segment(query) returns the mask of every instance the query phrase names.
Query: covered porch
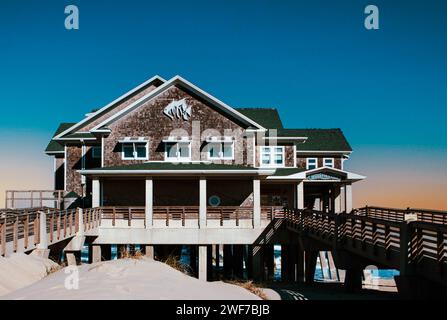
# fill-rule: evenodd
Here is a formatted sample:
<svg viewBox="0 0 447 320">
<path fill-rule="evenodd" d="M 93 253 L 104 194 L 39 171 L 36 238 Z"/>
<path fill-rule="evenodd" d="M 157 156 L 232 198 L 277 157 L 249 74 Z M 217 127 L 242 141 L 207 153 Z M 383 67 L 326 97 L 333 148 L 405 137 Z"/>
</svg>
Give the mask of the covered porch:
<svg viewBox="0 0 447 320">
<path fill-rule="evenodd" d="M 83 173 L 90 176 L 92 183 L 92 207 L 101 207 L 102 215 L 102 226 L 116 227 L 165 228 L 259 228 L 265 227 L 274 216 L 276 212 L 280 212 L 282 208 L 273 206 L 265 207 L 261 206 L 261 182 L 275 170 L 223 165 L 193 165 L 169 164 L 170 168 L 162 170 L 124 170 L 97 170 Z M 145 167 L 154 167 L 154 164 L 147 163 Z"/>
</svg>

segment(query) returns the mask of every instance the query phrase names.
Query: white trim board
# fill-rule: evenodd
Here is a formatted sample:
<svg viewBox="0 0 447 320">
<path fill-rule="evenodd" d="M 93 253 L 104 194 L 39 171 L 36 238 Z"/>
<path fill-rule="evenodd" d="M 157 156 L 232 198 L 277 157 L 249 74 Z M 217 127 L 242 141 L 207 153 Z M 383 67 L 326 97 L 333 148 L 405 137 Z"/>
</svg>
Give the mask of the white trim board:
<svg viewBox="0 0 447 320">
<path fill-rule="evenodd" d="M 263 175 L 272 175 L 275 171 L 274 169 L 268 170 L 262 169 L 244 170 L 240 170 L 234 169 L 236 170 L 78 170 L 76 171 L 84 175 L 113 175 L 117 174 L 140 175 L 163 174 L 170 174 L 168 175 L 177 174 L 187 174 L 191 175 L 206 174 L 220 174 L 237 174 L 241 175 L 245 174 L 254 175 L 252 174 Z"/>
<path fill-rule="evenodd" d="M 271 176 L 266 178 L 269 180 L 303 180 L 309 182 L 309 180 L 306 180 L 308 174 L 319 173 L 317 172 L 326 171 L 345 174 L 346 174 L 346 178 L 345 180 L 357 181 L 361 180 L 366 179 L 366 176 L 364 176 L 354 173 L 334 168 L 328 167 L 320 167 L 315 169 L 303 171 L 298 173 L 292 174 L 288 176 Z M 333 180 L 319 181 L 317 182 L 325 182 L 327 181 L 329 182 Z"/>
</svg>

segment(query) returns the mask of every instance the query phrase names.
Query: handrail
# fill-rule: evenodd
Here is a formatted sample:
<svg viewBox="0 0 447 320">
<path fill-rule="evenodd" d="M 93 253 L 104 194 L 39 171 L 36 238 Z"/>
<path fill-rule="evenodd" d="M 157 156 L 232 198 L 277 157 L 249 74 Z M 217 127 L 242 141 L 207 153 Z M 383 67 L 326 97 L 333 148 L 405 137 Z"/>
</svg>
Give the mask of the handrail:
<svg viewBox="0 0 447 320">
<path fill-rule="evenodd" d="M 353 210 L 354 214 L 363 215 L 384 219 L 398 221 L 405 221 L 405 215 L 415 215 L 418 221 L 423 221 L 447 225 L 447 211 L 413 208 L 399 209 L 401 208 L 391 208 L 375 206 L 367 206 L 360 208 Z"/>
<path fill-rule="evenodd" d="M 4 211 L 0 219 L 0 255 L 6 255 L 6 244 L 12 241 L 12 248 L 15 253 L 19 250 L 19 240 L 23 240 L 23 249 L 26 250 L 30 248 L 34 248 L 40 241 L 42 236 L 48 236 L 50 243 L 72 236 L 80 229 L 77 224 L 79 220 L 76 216 L 79 214 L 77 209 L 63 210 L 59 211 L 55 209 L 38 210 L 33 208 L 32 211 L 22 210 L 13 215 L 10 210 Z M 40 234 L 41 213 L 45 213 L 45 228 L 47 235 Z M 33 243 L 29 242 L 32 236 Z"/>
<path fill-rule="evenodd" d="M 384 255 L 381 261 L 389 261 L 390 266 L 399 269 L 404 273 L 421 265 L 430 264 L 437 266 L 438 270 L 447 270 L 447 225 L 443 224 L 424 221 L 397 221 L 392 217 L 388 220 L 381 218 L 377 218 L 372 215 L 362 215 L 356 210 L 350 213 L 342 213 L 338 214 L 322 212 L 311 210 L 285 209 L 285 220 L 288 227 L 300 233 L 315 237 L 336 247 L 342 246 L 346 249 L 358 252 L 366 250 L 366 246 L 371 246 L 376 255 L 379 248 Z M 401 258 L 392 261 L 388 258 L 393 253 Z"/>
</svg>

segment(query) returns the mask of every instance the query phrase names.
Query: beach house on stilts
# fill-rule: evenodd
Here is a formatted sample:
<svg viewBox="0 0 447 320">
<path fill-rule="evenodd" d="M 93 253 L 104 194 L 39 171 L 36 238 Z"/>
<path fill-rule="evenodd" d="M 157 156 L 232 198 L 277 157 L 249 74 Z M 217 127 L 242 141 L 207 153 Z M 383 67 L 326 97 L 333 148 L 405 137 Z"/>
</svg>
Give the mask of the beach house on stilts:
<svg viewBox="0 0 447 320">
<path fill-rule="evenodd" d="M 66 207 L 97 208 L 100 213 L 100 225 L 84 234 L 93 249 L 93 260 L 110 256 L 110 245 L 141 245 L 150 254 L 169 246 L 190 246 L 192 261 L 196 261 L 199 278 L 210 278 L 210 265 L 223 262 L 225 272 L 241 276 L 244 268 L 253 279 L 267 277 L 272 273 L 273 243 L 280 243 L 291 248 L 300 247 L 287 232 L 271 240 L 269 234 L 276 217 L 282 216 L 284 208 L 307 208 L 334 213 L 352 210 L 352 185 L 365 177 L 344 170 L 344 164 L 351 154 L 351 147 L 340 129 L 290 129 L 284 127 L 276 109 L 268 108 L 236 108 L 225 103 L 180 76 L 168 80 L 155 76 L 107 105 L 88 114 L 79 122 L 60 124 L 45 152 L 54 158 L 55 190 L 64 190 Z"/>
</svg>

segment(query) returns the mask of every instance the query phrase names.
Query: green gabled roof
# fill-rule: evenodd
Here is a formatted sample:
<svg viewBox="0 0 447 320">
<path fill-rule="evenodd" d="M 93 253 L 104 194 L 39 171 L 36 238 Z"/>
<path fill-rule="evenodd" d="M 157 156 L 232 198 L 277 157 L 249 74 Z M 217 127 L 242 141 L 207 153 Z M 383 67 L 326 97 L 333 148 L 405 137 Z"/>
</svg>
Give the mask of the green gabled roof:
<svg viewBox="0 0 447 320">
<path fill-rule="evenodd" d="M 286 129 L 278 130 L 277 133 L 279 137 L 308 137 L 307 141 L 304 143 L 297 144 L 297 150 L 306 151 L 352 151 L 352 149 L 345 137 L 341 129 L 335 128 L 337 129 Z"/>
<path fill-rule="evenodd" d="M 87 169 L 92 171 L 131 170 L 164 170 L 168 171 L 175 170 L 256 170 L 256 168 L 239 165 L 216 164 L 214 163 L 182 163 L 160 162 L 147 162 L 149 163 L 144 163 L 125 165 L 106 167 L 91 169 Z"/>
<path fill-rule="evenodd" d="M 268 129 L 282 129 L 283 125 L 277 110 L 274 108 L 236 108 L 237 111 L 248 117 L 265 128 Z"/>
<path fill-rule="evenodd" d="M 314 151 L 352 151 L 352 149 L 341 130 L 337 128 L 335 129 L 288 129 L 284 128 L 278 112 L 275 108 L 236 108 L 236 110 L 268 129 L 276 129 L 278 137 L 308 137 L 307 141 L 303 144 L 297 144 L 297 150 Z"/>
<path fill-rule="evenodd" d="M 52 140 L 51 140 L 48 145 L 45 151 L 47 153 L 55 152 L 59 152 L 64 151 L 64 146 L 59 143 L 59 142 Z M 57 135 L 61 133 L 66 130 L 72 126 L 76 124 L 77 123 L 61 123 L 57 129 L 53 136 L 53 138 Z"/>
<path fill-rule="evenodd" d="M 306 169 L 304 168 L 278 168 L 273 175 L 274 176 L 286 176 L 301 172 L 306 171 Z"/>
</svg>

